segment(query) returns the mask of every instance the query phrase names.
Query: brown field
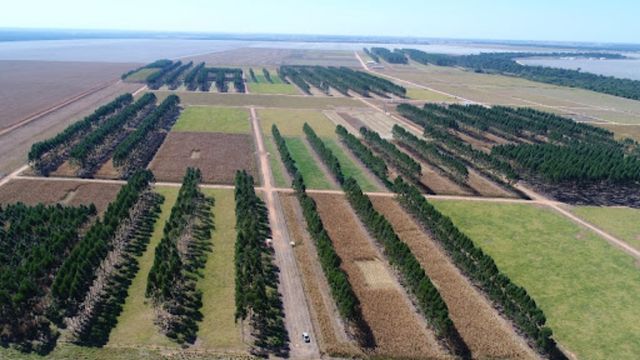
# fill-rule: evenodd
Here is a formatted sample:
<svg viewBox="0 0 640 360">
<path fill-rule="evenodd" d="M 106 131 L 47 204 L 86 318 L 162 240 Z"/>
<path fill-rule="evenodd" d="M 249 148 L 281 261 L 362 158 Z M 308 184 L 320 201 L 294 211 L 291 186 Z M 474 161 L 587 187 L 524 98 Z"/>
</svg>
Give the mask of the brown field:
<svg viewBox="0 0 640 360">
<path fill-rule="evenodd" d="M 39 203 L 50 204 L 54 204 L 58 203 L 72 206 L 87 205 L 94 203 L 99 213 L 104 211 L 109 203 L 115 198 L 121 186 L 120 184 L 104 183 L 93 183 L 77 181 L 42 180 L 20 179 L 14 179 L 0 187 L 0 204 L 7 204 L 21 202 L 30 205 L 35 205 Z"/>
<path fill-rule="evenodd" d="M 616 139 L 630 138 L 640 142 L 640 125 L 630 125 L 608 124 L 598 124 L 597 126 L 605 128 L 613 132 Z"/>
<path fill-rule="evenodd" d="M 501 317 L 484 296 L 476 290 L 451 262 L 440 247 L 428 236 L 419 227 L 394 199 L 385 197 L 371 197 L 376 209 L 385 215 L 401 238 L 410 248 L 439 290 L 447 304 L 453 321 L 472 353 L 473 358 L 537 359 L 536 355 L 516 333 L 509 323 Z"/>
<path fill-rule="evenodd" d="M 329 110 L 344 107 L 365 107 L 366 105 L 354 99 L 345 97 L 320 97 L 296 95 L 245 94 L 229 93 L 179 92 L 176 94 L 180 97 L 182 105 L 214 105 L 219 106 L 242 107 L 251 106 L 271 108 L 313 109 Z M 160 102 L 173 92 L 162 91 L 154 91 Z"/>
<path fill-rule="evenodd" d="M 0 61 L 0 90 L 0 107 L 3 112 L 0 122 L 0 129 L 10 126 L 36 113 L 44 110 L 86 91 L 112 80 L 118 79 L 121 74 L 135 65 L 123 63 L 58 62 L 38 61 Z"/>
<path fill-rule="evenodd" d="M 468 183 L 472 188 L 479 192 L 482 196 L 491 197 L 499 197 L 515 198 L 519 197 L 504 189 L 497 184 L 480 175 L 479 173 L 472 169 L 469 169 Z"/>
<path fill-rule="evenodd" d="M 302 273 L 303 287 L 309 302 L 319 347 L 323 353 L 335 356 L 363 356 L 362 352 L 357 346 L 346 334 L 344 324 L 341 320 L 334 301 L 330 294 L 330 289 L 319 262 L 315 246 L 306 229 L 302 211 L 294 195 L 280 193 L 280 197 L 289 233 L 296 242 L 294 249 L 297 264 Z"/>
<path fill-rule="evenodd" d="M 364 318 L 371 328 L 377 344 L 373 354 L 385 358 L 442 358 L 447 356 L 438 344 L 433 333 L 428 329 L 422 317 L 417 313 L 388 267 L 385 259 L 381 259 L 364 229 L 344 197 L 340 195 L 314 194 L 313 197 L 317 202 L 320 214 L 338 254 L 343 260 L 342 267 L 347 272 L 355 292 L 361 303 Z M 380 261 L 384 263 L 383 272 L 393 279 L 393 286 L 388 288 L 372 287 L 367 285 L 367 279 L 381 279 L 380 268 L 376 266 L 376 274 L 365 275 L 358 263 L 364 261 Z"/>
<path fill-rule="evenodd" d="M 254 145 L 250 136 L 243 134 L 209 133 L 195 132 L 170 132 L 148 168 L 155 174 L 157 181 L 165 181 L 180 182 L 185 174 L 187 167 L 197 167 L 202 170 L 203 183 L 232 184 L 236 170 L 245 169 L 255 176 L 257 172 Z"/>
<path fill-rule="evenodd" d="M 132 92 L 141 87 L 139 84 L 128 84 L 120 83 L 108 87 L 93 94 L 83 98 L 14 130 L 0 136 L 0 177 L 5 175 L 18 168 L 26 162 L 29 149 L 33 143 L 54 136 L 70 124 L 80 120 L 84 117 L 94 112 L 96 108 L 111 101 L 117 96 L 127 92 Z"/>
<path fill-rule="evenodd" d="M 187 59 L 187 61 L 192 60 L 197 63 L 203 61 L 212 66 L 259 66 L 271 68 L 282 64 L 299 65 L 347 66 L 354 67 L 358 67 L 359 63 L 351 51 L 331 50 L 295 49 L 253 48 L 239 48 L 226 51 L 195 56 Z"/>
<path fill-rule="evenodd" d="M 422 169 L 422 173 L 421 182 L 439 195 L 471 195 L 471 192 L 463 188 L 445 176 L 440 174 L 437 170 L 433 168 L 424 162 L 420 162 Z"/>
</svg>

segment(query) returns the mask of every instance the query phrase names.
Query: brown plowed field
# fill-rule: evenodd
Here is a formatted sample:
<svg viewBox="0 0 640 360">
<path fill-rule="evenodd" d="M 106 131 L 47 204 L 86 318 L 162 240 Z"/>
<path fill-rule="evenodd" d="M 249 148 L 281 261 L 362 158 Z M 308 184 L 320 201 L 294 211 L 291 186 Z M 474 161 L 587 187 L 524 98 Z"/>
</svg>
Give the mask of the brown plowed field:
<svg viewBox="0 0 640 360">
<path fill-rule="evenodd" d="M 504 189 L 497 184 L 482 176 L 473 169 L 469 169 L 468 184 L 483 196 L 494 197 L 517 198 L 517 196 Z"/>
<path fill-rule="evenodd" d="M 399 236 L 410 248 L 440 292 L 446 302 L 449 309 L 451 318 L 471 351 L 474 358 L 537 359 L 536 355 L 516 333 L 508 322 L 501 318 L 497 311 L 493 309 L 486 298 L 462 275 L 436 243 L 424 232 L 420 228 L 411 217 L 407 215 L 401 207 L 394 199 L 386 197 L 371 197 L 374 206 L 379 211 L 389 220 Z"/>
<path fill-rule="evenodd" d="M 332 356 L 362 356 L 363 354 L 354 342 L 350 340 L 346 334 L 344 323 L 342 323 L 327 282 L 318 259 L 316 248 L 305 227 L 306 227 L 297 199 L 294 194 L 279 194 L 288 230 L 292 238 L 296 243 L 294 250 L 295 257 L 302 274 L 303 285 L 311 310 L 318 343 L 322 353 L 328 354 Z"/>
<path fill-rule="evenodd" d="M 3 112 L 0 122 L 0 129 L 8 127 L 37 112 L 41 111 L 106 82 L 118 79 L 121 74 L 135 66 L 131 64 L 121 63 L 62 62 L 38 61 L 0 61 L 0 107 Z"/>
<path fill-rule="evenodd" d="M 157 181 L 165 181 L 180 182 L 185 174 L 187 167 L 195 167 L 200 168 L 204 183 L 225 184 L 233 184 L 235 171 L 245 169 L 255 177 L 257 173 L 255 158 L 255 148 L 250 135 L 241 134 L 190 132 L 170 132 L 148 168 L 154 173 Z"/>
<path fill-rule="evenodd" d="M 343 261 L 342 267 L 347 273 L 357 296 L 361 303 L 364 318 L 371 328 L 377 344 L 373 354 L 385 358 L 446 358 L 447 356 L 438 344 L 433 333 L 426 328 L 424 322 L 411 306 L 404 292 L 387 266 L 386 260 L 380 259 L 368 236 L 343 195 L 314 194 L 313 198 L 317 201 L 319 211 L 329 235 L 333 241 L 336 251 Z M 375 273 L 365 275 L 361 269 L 374 269 Z M 368 286 L 367 281 L 376 281 L 381 280 L 373 286 Z M 387 287 L 388 279 L 392 278 L 392 285 Z"/>
<path fill-rule="evenodd" d="M 73 206 L 94 204 L 100 213 L 104 211 L 109 203 L 114 200 L 121 187 L 119 184 L 91 183 L 76 181 L 66 181 L 19 179 L 14 179 L 0 187 L 0 204 L 9 204 L 18 202 L 22 202 L 29 205 L 35 205 L 39 203 L 50 204 L 60 203 Z"/>
<path fill-rule="evenodd" d="M 423 162 L 420 162 L 422 169 L 422 176 L 420 181 L 439 195 L 471 195 L 471 193 L 446 177 L 442 175 L 435 169 Z"/>
</svg>

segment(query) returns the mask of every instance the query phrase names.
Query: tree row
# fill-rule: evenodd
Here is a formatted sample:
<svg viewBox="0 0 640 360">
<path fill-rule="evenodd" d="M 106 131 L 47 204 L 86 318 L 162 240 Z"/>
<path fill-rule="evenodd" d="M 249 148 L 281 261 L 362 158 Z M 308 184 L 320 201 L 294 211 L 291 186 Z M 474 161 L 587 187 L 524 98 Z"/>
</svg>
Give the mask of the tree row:
<svg viewBox="0 0 640 360">
<path fill-rule="evenodd" d="M 336 132 L 340 139 L 369 170 L 371 170 L 374 175 L 376 175 L 387 188 L 391 189 L 393 184 L 389 179 L 389 175 L 387 166 L 384 160 L 376 155 L 365 145 L 357 138 L 346 130 L 342 125 L 337 125 Z"/>
<path fill-rule="evenodd" d="M 390 51 L 389 49 L 380 47 L 372 47 L 370 51 L 373 55 L 382 59 L 389 63 L 396 64 L 407 64 L 408 60 L 404 53 L 397 49 Z"/>
<path fill-rule="evenodd" d="M 393 143 L 381 138 L 377 132 L 369 130 L 365 127 L 361 127 L 360 131 L 366 143 L 368 143 L 375 151 L 379 153 L 401 173 L 409 178 L 416 180 L 421 177 L 421 165 L 410 156 L 397 148 Z"/>
</svg>

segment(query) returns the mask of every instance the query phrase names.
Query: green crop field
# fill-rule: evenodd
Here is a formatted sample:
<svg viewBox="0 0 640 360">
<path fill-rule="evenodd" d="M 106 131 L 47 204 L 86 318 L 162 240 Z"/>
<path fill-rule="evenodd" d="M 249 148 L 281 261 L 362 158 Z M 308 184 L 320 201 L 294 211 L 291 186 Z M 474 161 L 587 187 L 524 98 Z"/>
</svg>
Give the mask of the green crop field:
<svg viewBox="0 0 640 360">
<path fill-rule="evenodd" d="M 625 208 L 619 207 L 604 207 L 580 206 L 572 208 L 572 212 L 590 223 L 615 236 L 620 238 L 637 249 L 640 249 L 640 209 Z"/>
<path fill-rule="evenodd" d="M 281 162 L 279 153 L 273 140 L 272 136 L 264 136 L 264 141 L 266 149 L 269 153 L 269 161 L 273 176 L 276 187 L 290 187 L 291 185 L 287 180 L 284 167 Z"/>
<path fill-rule="evenodd" d="M 263 132 L 270 135 L 272 126 L 275 122 L 283 136 L 304 136 L 302 128 L 305 121 L 312 127 L 320 137 L 337 138 L 335 131 L 335 124 L 320 111 L 314 110 L 284 109 L 259 109 L 258 114 Z"/>
<path fill-rule="evenodd" d="M 148 77 L 159 70 L 160 69 L 154 68 L 143 68 L 133 73 L 124 79 L 128 82 L 145 82 Z"/>
<path fill-rule="evenodd" d="M 278 83 L 261 82 L 259 83 L 250 83 L 248 87 L 251 93 L 266 94 L 276 94 L 295 95 L 299 95 L 301 94 L 296 87 L 290 84 Z"/>
<path fill-rule="evenodd" d="M 346 150 L 333 139 L 324 138 L 323 140 L 327 147 L 331 149 L 334 154 L 338 159 L 342 170 L 345 176 L 352 177 L 356 180 L 363 190 L 371 192 L 376 191 L 380 191 L 382 190 L 370 177 L 366 175 L 366 170 L 363 168 L 345 153 Z"/>
<path fill-rule="evenodd" d="M 249 114 L 246 109 L 238 108 L 221 107 L 199 106 L 188 106 L 181 114 L 179 118 L 173 127 L 171 131 L 186 132 L 214 132 L 233 133 L 250 134 L 250 129 Z"/>
<path fill-rule="evenodd" d="M 465 201 L 433 201 L 439 210 L 452 217 L 453 221 L 494 259 L 499 267 L 518 284 L 524 286 L 544 311 L 558 341 L 579 358 L 598 359 L 636 359 L 640 351 L 640 314 L 637 310 L 640 306 L 640 273 L 632 258 L 597 236 L 549 209 L 521 204 L 505 204 Z"/>
<path fill-rule="evenodd" d="M 312 150 L 307 147 L 304 140 L 300 138 L 287 138 L 286 142 L 291 154 L 297 165 L 304 179 L 306 186 L 311 189 L 334 189 L 337 187 L 327 178 L 311 153 Z"/>
</svg>

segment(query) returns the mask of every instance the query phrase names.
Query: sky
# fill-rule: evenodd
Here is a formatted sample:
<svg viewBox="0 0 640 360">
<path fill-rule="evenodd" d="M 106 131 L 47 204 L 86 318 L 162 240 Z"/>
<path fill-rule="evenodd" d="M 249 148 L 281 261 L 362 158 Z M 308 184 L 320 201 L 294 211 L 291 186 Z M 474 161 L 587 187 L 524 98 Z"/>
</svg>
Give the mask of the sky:
<svg viewBox="0 0 640 360">
<path fill-rule="evenodd" d="M 164 31 L 244 33 L 298 34 L 397 36 L 473 39 L 610 42 L 640 43 L 640 1 L 636 0 L 488 0 L 482 1 L 460 0 L 318 0 L 314 1 L 302 0 L 173 0 L 4 0 L 0 13 L 0 27 Z"/>
</svg>

